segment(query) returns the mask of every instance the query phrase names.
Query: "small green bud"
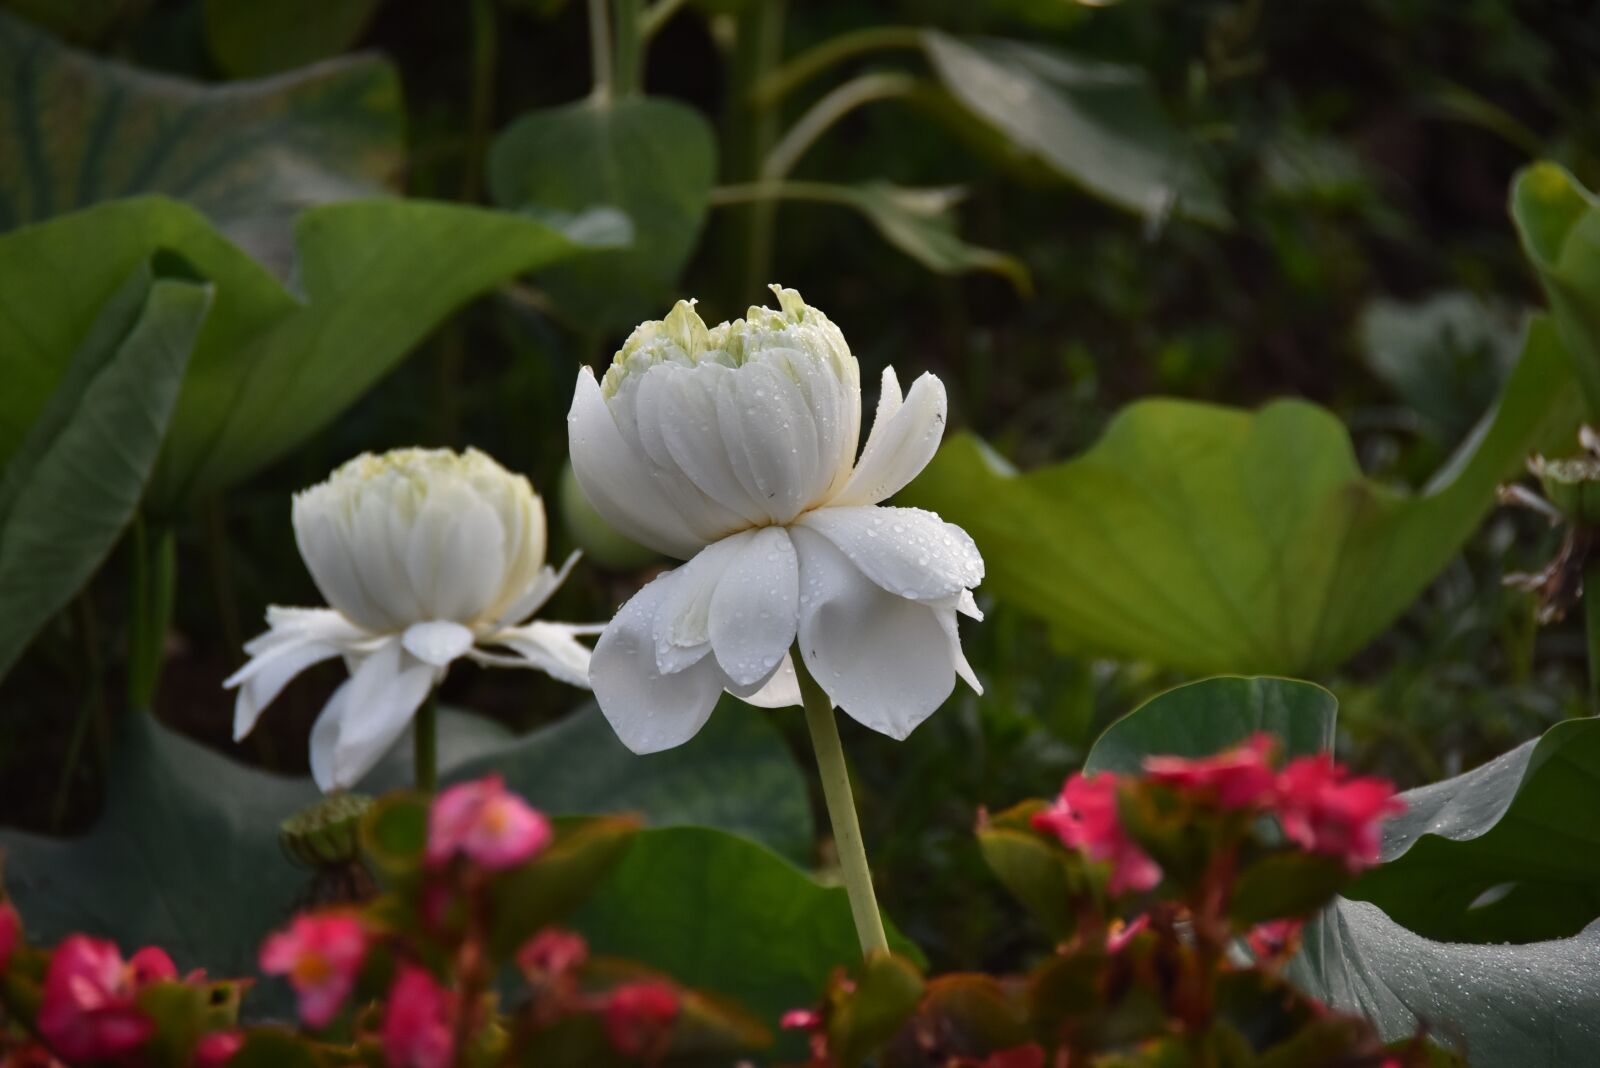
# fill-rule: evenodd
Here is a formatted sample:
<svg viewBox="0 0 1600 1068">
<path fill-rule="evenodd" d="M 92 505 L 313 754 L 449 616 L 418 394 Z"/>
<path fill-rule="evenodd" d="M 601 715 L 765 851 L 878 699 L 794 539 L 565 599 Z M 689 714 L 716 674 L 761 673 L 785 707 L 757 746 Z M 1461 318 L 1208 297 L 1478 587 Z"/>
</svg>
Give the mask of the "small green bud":
<svg viewBox="0 0 1600 1068">
<path fill-rule="evenodd" d="M 1536 456 L 1530 463 L 1531 468 L 1540 481 L 1545 498 L 1570 521 L 1587 526 L 1600 526 L 1600 457 L 1585 453 L 1575 456 L 1550 460 Z"/>
<path fill-rule="evenodd" d="M 279 842 L 286 855 L 305 868 L 316 870 L 349 864 L 357 859 L 359 848 L 358 841 L 361 819 L 373 803 L 372 798 L 361 794 L 345 793 L 332 795 L 284 820 L 279 827 Z"/>
</svg>

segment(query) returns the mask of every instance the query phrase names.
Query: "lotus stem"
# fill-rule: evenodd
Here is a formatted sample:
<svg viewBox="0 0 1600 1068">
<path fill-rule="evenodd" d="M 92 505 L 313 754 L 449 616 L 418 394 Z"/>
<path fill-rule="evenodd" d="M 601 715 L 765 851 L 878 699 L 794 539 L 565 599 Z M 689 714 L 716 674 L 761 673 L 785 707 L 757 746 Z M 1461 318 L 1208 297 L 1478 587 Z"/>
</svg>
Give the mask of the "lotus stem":
<svg viewBox="0 0 1600 1068">
<path fill-rule="evenodd" d="M 831 701 L 807 670 L 797 646 L 791 656 L 798 680 L 843 877 L 863 956 L 888 951 L 886 934 L 878 907 L 852 794 L 847 767 Z"/>
<path fill-rule="evenodd" d="M 923 45 L 923 32 L 915 27 L 884 26 L 871 28 L 834 37 L 773 70 L 754 87 L 751 100 L 758 108 L 769 109 L 789 93 L 832 66 L 857 56 L 875 51 L 920 49 Z"/>
<path fill-rule="evenodd" d="M 642 88 L 644 56 L 643 43 L 641 0 L 614 0 L 613 15 L 611 27 L 614 39 L 613 90 L 616 97 L 623 98 L 637 94 Z"/>
<path fill-rule="evenodd" d="M 437 789 L 437 699 L 435 693 L 430 693 L 419 708 L 413 721 L 414 751 L 414 776 L 416 790 L 433 794 Z"/>
<path fill-rule="evenodd" d="M 802 115 L 767 155 L 762 165 L 761 178 L 768 181 L 778 180 L 786 177 L 802 157 L 820 137 L 851 111 L 866 104 L 882 100 L 907 97 L 916 91 L 919 81 L 911 75 L 899 72 L 876 72 L 862 75 L 839 86 L 824 96 Z"/>
<path fill-rule="evenodd" d="M 1586 642 L 1589 676 L 1589 709 L 1592 714 L 1600 714 L 1600 551 L 1592 550 L 1584 571 L 1582 596 L 1586 631 Z"/>
<path fill-rule="evenodd" d="M 167 630 L 172 612 L 175 578 L 175 535 L 171 526 L 151 527 L 142 515 L 135 519 L 132 531 L 132 556 L 127 679 L 127 701 L 132 708 L 148 711 L 152 708 L 160 677 Z"/>
<path fill-rule="evenodd" d="M 607 102 L 611 99 L 613 91 L 612 48 L 608 8 L 609 0 L 588 0 L 588 14 L 593 86 L 591 95 L 598 101 Z"/>
</svg>

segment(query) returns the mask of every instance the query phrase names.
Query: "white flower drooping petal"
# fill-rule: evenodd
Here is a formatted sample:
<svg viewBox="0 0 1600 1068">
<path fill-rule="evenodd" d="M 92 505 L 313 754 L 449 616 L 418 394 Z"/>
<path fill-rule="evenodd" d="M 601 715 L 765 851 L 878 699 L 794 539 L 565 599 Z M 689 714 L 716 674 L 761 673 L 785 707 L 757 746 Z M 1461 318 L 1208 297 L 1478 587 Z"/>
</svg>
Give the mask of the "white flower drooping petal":
<svg viewBox="0 0 1600 1068">
<path fill-rule="evenodd" d="M 800 703 L 788 650 L 798 642 L 809 673 L 840 708 L 871 728 L 902 739 L 948 697 L 958 676 L 980 689 L 960 648 L 956 614 L 979 615 L 970 592 L 983 579 L 983 561 L 967 533 L 928 512 L 879 504 L 909 483 L 931 459 L 943 435 L 947 402 L 942 382 L 926 373 L 904 395 L 892 369 L 885 371 L 874 425 L 858 461 L 861 396 L 858 365 L 837 327 L 795 292 L 774 287 L 780 309 L 751 308 L 744 319 L 708 328 L 689 302 L 679 302 L 663 321 L 641 324 L 620 349 L 602 381 L 581 370 L 569 418 L 570 449 L 577 481 L 600 514 L 629 537 L 688 562 L 650 583 L 621 609 L 596 644 L 589 677 L 603 711 L 625 745 L 641 754 L 679 745 L 700 729 L 723 689 L 767 708 Z"/>
<path fill-rule="evenodd" d="M 558 572 L 545 564 L 546 528 L 543 504 L 526 478 L 512 474 L 480 451 L 401 449 L 378 456 L 365 454 L 340 466 L 329 479 L 295 496 L 292 513 L 297 542 L 313 579 L 331 607 L 324 609 L 269 607 L 267 631 L 244 646 L 251 659 L 223 685 L 237 689 L 234 739 L 248 735 L 263 710 L 297 674 L 319 662 L 342 656 L 352 675 L 331 697 L 312 730 L 311 761 L 314 777 L 324 792 L 354 786 L 391 747 L 454 661 L 464 656 L 485 664 L 537 668 L 568 684 L 586 686 L 590 651 L 575 639 L 600 628 L 527 621 L 560 585 L 577 557 L 570 557 Z"/>
</svg>

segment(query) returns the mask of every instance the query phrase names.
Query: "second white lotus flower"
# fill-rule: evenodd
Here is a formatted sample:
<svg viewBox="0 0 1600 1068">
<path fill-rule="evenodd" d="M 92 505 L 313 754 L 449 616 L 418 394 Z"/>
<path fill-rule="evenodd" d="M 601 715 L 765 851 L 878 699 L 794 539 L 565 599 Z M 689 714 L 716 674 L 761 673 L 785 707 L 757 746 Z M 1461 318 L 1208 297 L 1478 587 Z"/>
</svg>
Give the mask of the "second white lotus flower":
<svg viewBox="0 0 1600 1068">
<path fill-rule="evenodd" d="M 946 417 L 946 392 L 936 376 L 924 373 L 904 396 L 892 368 L 884 372 L 876 419 L 858 460 L 861 394 L 858 365 L 837 326 L 795 292 L 774 287 L 781 309 L 750 308 L 746 318 L 709 329 L 688 302 L 679 302 L 664 321 L 645 323 L 632 332 L 601 384 L 586 367 L 580 374 L 569 418 L 571 463 L 587 498 L 609 522 L 636 540 L 688 563 L 655 579 L 624 605 L 595 645 L 590 681 L 604 713 L 626 746 L 641 754 L 680 745 L 700 730 L 724 688 L 761 705 L 800 703 L 785 657 L 797 638 L 808 671 L 836 705 L 869 728 L 902 739 L 949 697 L 957 674 L 981 692 L 959 645 L 957 612 L 981 618 L 970 592 L 983 578 L 983 560 L 967 533 L 927 511 L 880 505 L 920 473 L 940 444 Z"/>
<path fill-rule="evenodd" d="M 542 503 L 526 478 L 512 474 L 480 451 L 400 449 L 378 456 L 365 454 L 342 465 L 329 479 L 295 496 L 292 519 L 301 555 L 331 609 L 269 607 L 269 630 L 245 645 L 252 659 L 224 684 L 237 689 L 234 739 L 248 735 L 264 709 L 295 676 L 316 663 L 342 655 L 352 673 L 329 700 L 312 729 L 310 766 L 324 792 L 356 784 L 397 740 L 451 663 L 464 656 L 485 664 L 537 668 L 566 683 L 587 687 L 589 650 L 574 638 L 601 628 L 539 621 L 524 623 L 560 585 L 578 555 L 570 556 L 559 572 L 545 565 L 546 525 Z"/>
</svg>

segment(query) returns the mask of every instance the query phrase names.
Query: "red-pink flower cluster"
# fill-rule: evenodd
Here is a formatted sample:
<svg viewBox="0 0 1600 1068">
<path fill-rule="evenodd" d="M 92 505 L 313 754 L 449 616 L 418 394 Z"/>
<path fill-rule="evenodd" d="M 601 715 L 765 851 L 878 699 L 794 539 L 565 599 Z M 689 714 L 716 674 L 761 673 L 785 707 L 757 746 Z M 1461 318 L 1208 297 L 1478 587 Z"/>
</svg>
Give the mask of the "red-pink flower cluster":
<svg viewBox="0 0 1600 1068">
<path fill-rule="evenodd" d="M 1271 797 L 1275 786 L 1275 773 L 1271 762 L 1277 745 L 1270 735 L 1259 731 L 1238 746 L 1209 757 L 1190 759 L 1173 756 L 1155 756 L 1144 759 L 1144 767 L 1149 779 L 1188 793 L 1205 796 L 1224 809 L 1233 810 L 1256 807 Z"/>
<path fill-rule="evenodd" d="M 1308 851 L 1340 858 L 1352 873 L 1378 863 L 1381 847 L 1380 822 L 1405 812 L 1405 802 L 1395 795 L 1392 785 L 1382 778 L 1353 776 L 1326 753 L 1289 762 L 1277 778 L 1275 808 L 1286 837 Z"/>
<path fill-rule="evenodd" d="M 505 788 L 503 779 L 497 774 L 446 789 L 436 800 L 431 808 L 426 858 L 428 866 L 438 869 L 459 856 L 489 871 L 501 871 L 518 866 L 541 852 L 554 837 L 549 819 Z"/>
<path fill-rule="evenodd" d="M 39 1032 L 57 1055 L 72 1063 L 122 1059 L 147 1041 L 156 1029 L 153 1021 L 136 1005 L 139 991 L 154 983 L 177 979 L 177 971 L 169 956 L 159 948 L 146 946 L 125 963 L 115 943 L 82 935 L 70 935 L 55 949 L 46 975 L 37 1022 Z"/>
<path fill-rule="evenodd" d="M 1034 814 L 1032 822 L 1036 829 L 1054 834 L 1066 847 L 1081 851 L 1092 860 L 1109 862 L 1111 869 L 1109 888 L 1112 893 L 1141 892 L 1153 888 L 1161 879 L 1161 870 L 1122 829 L 1117 810 L 1117 791 L 1123 779 L 1112 772 L 1087 776 L 1077 772 L 1067 780 L 1059 797 L 1049 808 Z"/>
<path fill-rule="evenodd" d="M 19 916 L 14 907 L 8 902 L 0 901 L 0 974 L 4 973 L 9 965 L 10 959 L 21 939 L 21 924 Z"/>
<path fill-rule="evenodd" d="M 390 992 L 382 1032 L 383 1047 L 389 1068 L 446 1068 L 453 1060 L 453 1005 L 451 996 L 426 969 L 410 964 L 404 964 Z"/>
<path fill-rule="evenodd" d="M 197 1042 L 191 1062 L 190 1068 L 223 1068 L 244 1045 L 244 1035 L 238 1030 L 217 1031 L 206 1035 Z"/>
<path fill-rule="evenodd" d="M 537 983 L 570 974 L 588 959 L 588 947 L 581 935 L 556 927 L 549 927 L 540 931 L 520 948 L 516 958 L 521 972 Z"/>
<path fill-rule="evenodd" d="M 1268 921 L 1257 925 L 1246 934 L 1246 943 L 1258 960 L 1270 962 L 1289 958 L 1298 948 L 1304 921 L 1297 918 L 1288 918 Z"/>
<path fill-rule="evenodd" d="M 353 988 L 368 948 L 368 935 L 360 920 L 353 914 L 341 911 L 298 914 L 287 928 L 268 937 L 260 951 L 260 968 L 267 975 L 285 975 L 297 995 L 300 1016 L 307 1026 L 320 1030 L 331 1023 Z"/>
<path fill-rule="evenodd" d="M 1149 757 L 1144 764 L 1147 779 L 1228 811 L 1252 810 L 1275 813 L 1288 839 L 1307 851 L 1340 858 L 1353 873 L 1379 861 L 1382 821 L 1405 811 L 1391 784 L 1379 778 L 1354 776 L 1325 753 L 1291 760 L 1281 771 L 1274 769 L 1272 759 L 1277 747 L 1270 735 L 1257 732 L 1240 745 L 1210 757 L 1191 759 L 1172 756 Z M 1109 886 L 1111 893 L 1138 892 L 1153 888 L 1161 877 L 1160 869 L 1125 832 L 1118 816 L 1117 793 L 1126 778 L 1105 771 L 1094 775 L 1073 774 L 1052 806 L 1033 815 L 1034 828 L 1055 835 L 1063 844 L 1111 867 Z"/>
<path fill-rule="evenodd" d="M 650 1060 L 656 1059 L 665 1053 L 679 1010 L 679 999 L 676 989 L 669 984 L 658 980 L 644 980 L 620 986 L 611 991 L 607 998 L 604 1016 L 605 1031 L 613 1048 L 624 1055 Z"/>
</svg>

